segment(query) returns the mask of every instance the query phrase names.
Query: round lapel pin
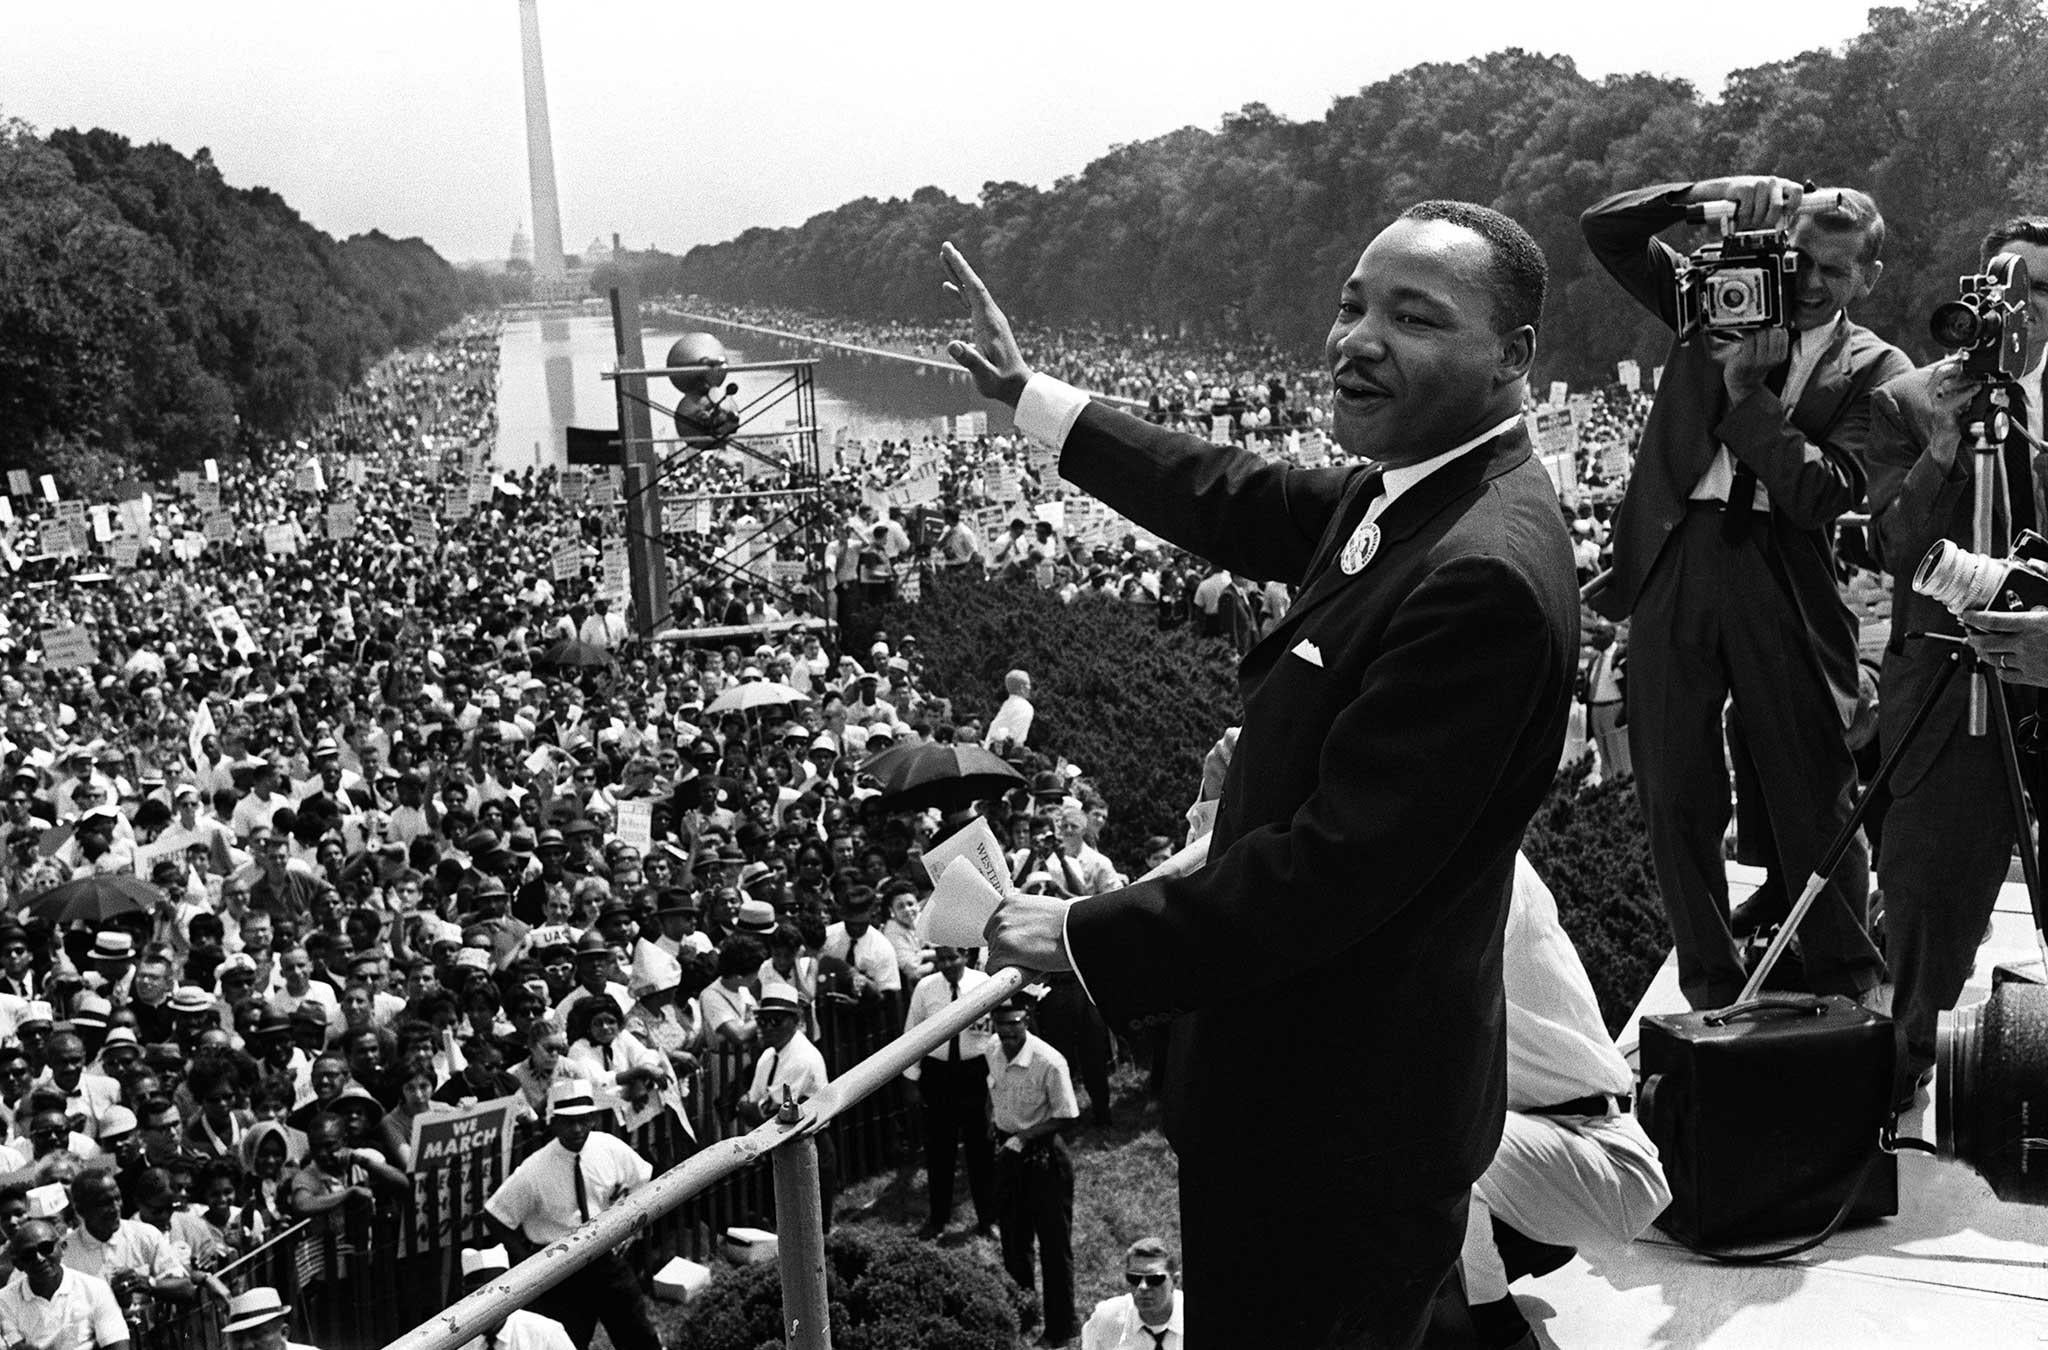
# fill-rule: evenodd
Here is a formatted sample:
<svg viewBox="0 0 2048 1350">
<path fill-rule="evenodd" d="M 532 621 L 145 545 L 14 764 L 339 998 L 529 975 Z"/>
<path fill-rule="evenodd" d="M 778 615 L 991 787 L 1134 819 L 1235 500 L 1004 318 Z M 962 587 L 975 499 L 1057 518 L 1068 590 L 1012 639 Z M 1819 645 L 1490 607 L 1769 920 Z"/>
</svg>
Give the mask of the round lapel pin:
<svg viewBox="0 0 2048 1350">
<path fill-rule="evenodd" d="M 1366 522 L 1360 525 L 1346 544 L 1340 556 L 1340 565 L 1345 575 L 1355 575 L 1367 565 L 1375 555 L 1380 541 L 1380 530 L 1376 523 Z"/>
</svg>

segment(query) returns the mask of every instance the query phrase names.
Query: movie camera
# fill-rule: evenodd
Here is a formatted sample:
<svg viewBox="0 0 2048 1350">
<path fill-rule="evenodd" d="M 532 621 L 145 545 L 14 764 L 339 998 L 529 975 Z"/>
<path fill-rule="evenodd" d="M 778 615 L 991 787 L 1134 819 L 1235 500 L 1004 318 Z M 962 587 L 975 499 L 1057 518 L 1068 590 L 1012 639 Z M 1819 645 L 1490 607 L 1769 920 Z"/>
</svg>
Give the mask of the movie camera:
<svg viewBox="0 0 2048 1350">
<path fill-rule="evenodd" d="M 1673 277 L 1677 340 L 1685 343 L 1697 333 L 1736 337 L 1774 328 L 1790 328 L 1796 310 L 1801 252 L 1791 245 L 1788 225 L 1761 230 L 1739 231 L 1732 229 L 1736 203 L 1718 200 L 1688 207 L 1687 220 L 1718 223 L 1722 234 L 1680 260 Z M 1839 191 L 1809 192 L 1802 198 L 1797 214 L 1809 215 L 1839 206 Z"/>
<path fill-rule="evenodd" d="M 1983 273 L 1960 277 L 1958 298 L 1937 306 L 1929 317 L 1929 330 L 1934 341 L 1945 349 L 1963 353 L 1963 371 L 2002 380 L 2015 380 L 2024 372 L 2029 335 L 2028 308 L 2030 281 L 2025 260 L 2009 253 L 1992 257 Z"/>
</svg>

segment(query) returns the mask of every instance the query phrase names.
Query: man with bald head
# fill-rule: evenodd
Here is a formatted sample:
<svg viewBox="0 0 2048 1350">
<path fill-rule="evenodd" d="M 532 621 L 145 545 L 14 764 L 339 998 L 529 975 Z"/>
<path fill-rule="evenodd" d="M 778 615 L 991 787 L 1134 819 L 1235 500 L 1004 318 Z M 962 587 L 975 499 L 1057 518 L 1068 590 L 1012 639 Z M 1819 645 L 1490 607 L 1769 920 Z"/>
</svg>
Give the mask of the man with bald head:
<svg viewBox="0 0 2048 1350">
<path fill-rule="evenodd" d="M 10 1347 L 26 1346 L 34 1350 L 128 1350 L 131 1333 L 108 1283 L 102 1279 L 67 1267 L 62 1259 L 66 1241 L 57 1228 L 47 1221 L 33 1218 L 18 1225 L 9 1241 L 9 1253 L 18 1276 L 0 1291 L 0 1342 Z"/>
<path fill-rule="evenodd" d="M 1368 464 L 1303 467 L 1150 425 L 1032 370 L 989 291 L 950 244 L 942 258 L 971 313 L 974 340 L 948 347 L 985 396 L 1012 406 L 1020 432 L 1062 448 L 1058 474 L 1160 536 L 1254 580 L 1299 584 L 1301 597 L 1239 666 L 1246 720 L 1221 793 L 1207 866 L 1080 898 L 1009 894 L 988 927 L 991 965 L 1075 973 L 1111 1025 L 1127 1033 L 1170 1027 L 1166 1128 L 1179 1158 L 1189 1331 L 1199 1345 L 1416 1346 L 1462 1248 L 1470 1188 L 1495 1153 L 1506 1109 L 1502 938 L 1520 835 L 1549 785 L 1562 748 L 1578 647 L 1576 571 L 1554 488 L 1532 453 L 1522 416 L 1548 271 L 1539 247 L 1515 221 L 1470 202 L 1420 202 L 1379 232 L 1338 289 L 1326 346 L 1338 447 Z M 1316 1083 L 1305 1113 L 1272 1109 Z M 1258 990 L 1261 1016 L 1244 1016 L 1243 991 Z M 1246 1234 L 1286 1234 L 1265 1253 Z"/>
</svg>

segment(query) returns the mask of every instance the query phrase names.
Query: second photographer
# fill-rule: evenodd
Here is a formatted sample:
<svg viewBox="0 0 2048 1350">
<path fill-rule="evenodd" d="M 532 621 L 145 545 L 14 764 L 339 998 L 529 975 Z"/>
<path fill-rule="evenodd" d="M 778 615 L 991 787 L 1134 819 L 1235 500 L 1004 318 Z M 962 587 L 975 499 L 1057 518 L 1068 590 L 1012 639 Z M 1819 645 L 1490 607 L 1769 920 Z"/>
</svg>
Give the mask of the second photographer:
<svg viewBox="0 0 2048 1350">
<path fill-rule="evenodd" d="M 1888 753 L 1954 650 L 1946 644 L 1910 638 L 1917 633 L 1961 635 L 1966 629 L 1948 610 L 1910 585 L 1921 561 L 1939 539 L 2004 557 L 2011 535 L 2044 522 L 2040 473 L 2034 448 L 2042 433 L 2042 371 L 2048 347 L 2048 216 L 2009 219 L 1991 230 L 1981 247 L 1984 265 L 2004 254 L 2021 258 L 2033 280 L 2024 308 L 2007 319 L 2028 329 L 2019 374 L 2008 384 L 2011 428 L 1998 448 L 1999 490 L 1993 493 L 1992 539 L 1973 539 L 1974 457 L 1963 424 L 1996 366 L 1976 352 L 1952 356 L 1887 383 L 1874 396 L 1868 461 L 1875 546 L 1894 581 L 1892 636 L 1882 661 L 1880 735 Z M 1967 980 L 2015 843 L 1997 739 L 1968 734 L 1968 680 L 1954 680 L 1896 767 L 1880 868 L 1886 904 L 1886 955 L 1896 987 L 1892 1012 L 1902 1040 L 1896 1096 L 1904 1104 L 1932 1072 L 1938 1013 L 1954 1006 Z M 2006 686 L 2006 698 L 2015 725 L 2035 710 L 2037 695 L 2030 687 Z"/>
</svg>

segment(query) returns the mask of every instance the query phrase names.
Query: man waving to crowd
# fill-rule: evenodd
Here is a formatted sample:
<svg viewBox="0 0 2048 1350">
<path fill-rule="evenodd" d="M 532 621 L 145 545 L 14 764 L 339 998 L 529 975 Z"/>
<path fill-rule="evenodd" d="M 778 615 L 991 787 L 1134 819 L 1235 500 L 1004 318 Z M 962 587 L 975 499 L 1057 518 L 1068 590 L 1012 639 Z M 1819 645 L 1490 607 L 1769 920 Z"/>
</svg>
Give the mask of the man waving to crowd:
<svg viewBox="0 0 2048 1350">
<path fill-rule="evenodd" d="M 1166 1124 L 1178 1154 L 1190 1324 L 1212 1345 L 1417 1345 L 1462 1246 L 1471 1186 L 1491 1160 L 1505 1114 L 1501 941 L 1518 841 L 1558 762 L 1578 649 L 1576 576 L 1554 489 L 1531 452 L 1521 415 L 1547 272 L 1540 249 L 1514 221 L 1470 203 L 1428 202 L 1412 207 L 1373 240 L 1339 291 L 1326 347 L 1339 445 L 1369 465 L 1303 471 L 1154 427 L 1032 371 L 990 292 L 950 244 L 942 258 L 973 319 L 973 341 L 950 346 L 983 395 L 1015 408 L 1020 429 L 1062 448 L 1058 473 L 1163 537 L 1250 577 L 1299 582 L 1301 598 L 1240 666 L 1247 717 L 1223 789 L 1207 867 L 1073 901 L 1011 894 L 989 926 L 993 962 L 1075 973 L 1120 1029 L 1172 1026 Z M 1271 1111 L 1273 1096 L 1318 1083 L 1309 1119 Z M 1245 1250 L 1246 1233 L 1286 1233 L 1272 1261 Z M 1248 1020 L 1234 1000 L 1258 988 L 1267 1016 Z M 1332 1058 L 1373 1064 L 1372 1073 L 1330 1075 Z M 1240 1171 L 1248 1155 L 1260 1158 L 1256 1185 Z"/>
</svg>

